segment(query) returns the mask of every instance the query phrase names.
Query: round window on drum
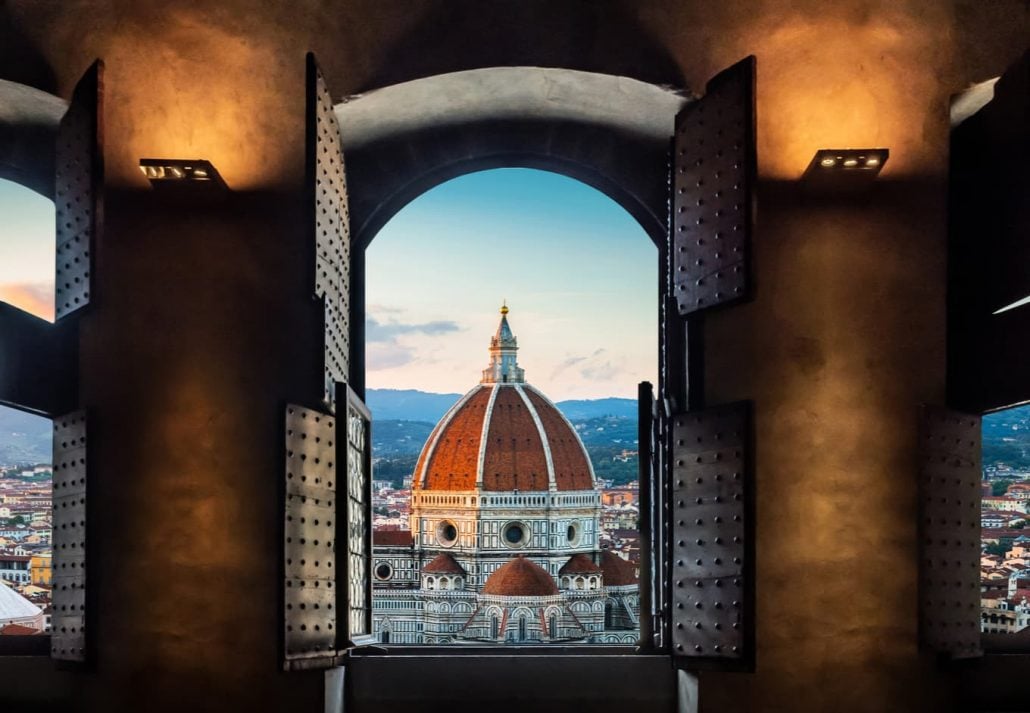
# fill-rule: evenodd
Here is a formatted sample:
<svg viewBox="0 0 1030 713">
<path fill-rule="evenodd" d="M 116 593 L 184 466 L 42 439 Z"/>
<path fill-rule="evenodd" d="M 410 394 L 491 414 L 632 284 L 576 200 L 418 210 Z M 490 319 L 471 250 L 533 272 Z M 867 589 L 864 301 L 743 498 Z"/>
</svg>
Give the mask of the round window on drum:
<svg viewBox="0 0 1030 713">
<path fill-rule="evenodd" d="M 453 546 L 458 541 L 458 530 L 455 524 L 448 520 L 440 522 L 437 528 L 436 533 L 437 540 L 440 545 L 447 546 Z"/>
<path fill-rule="evenodd" d="M 505 525 L 503 529 L 503 539 L 505 544 L 510 547 L 521 547 L 526 545 L 529 540 L 529 529 L 524 523 L 518 522 L 512 522 Z"/>
</svg>

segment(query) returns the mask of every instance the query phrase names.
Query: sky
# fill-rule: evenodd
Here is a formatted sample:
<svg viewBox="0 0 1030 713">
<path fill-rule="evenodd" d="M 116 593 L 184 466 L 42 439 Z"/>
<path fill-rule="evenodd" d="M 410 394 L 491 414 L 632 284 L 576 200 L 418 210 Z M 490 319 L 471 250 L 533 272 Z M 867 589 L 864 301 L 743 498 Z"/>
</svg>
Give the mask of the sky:
<svg viewBox="0 0 1030 713">
<path fill-rule="evenodd" d="M 611 397 L 635 398 L 638 382 L 657 380 L 657 250 L 640 225 L 625 210 L 598 190 L 560 175 L 531 169 L 499 169 L 468 174 L 439 185 L 410 202 L 377 234 L 366 253 L 367 387 L 465 393 L 477 383 L 488 362 L 489 340 L 497 328 L 502 301 L 507 300 L 509 323 L 519 342 L 518 360 L 529 381 L 554 400 Z"/>
<path fill-rule="evenodd" d="M 527 169 L 500 169 L 468 174 L 440 185 L 411 201 L 378 234 L 367 252 L 367 386 L 463 393 L 476 384 L 488 362 L 488 341 L 496 329 L 502 300 L 508 300 L 510 324 L 520 343 L 519 361 L 531 383 L 555 400 L 617 396 L 635 398 L 637 382 L 657 379 L 657 251 L 639 224 L 615 202 L 587 185 L 554 173 Z M 53 315 L 54 265 L 54 206 L 50 200 L 22 186 L 0 179 L 0 299 L 52 321 Z"/>
<path fill-rule="evenodd" d="M 54 217 L 53 201 L 15 183 L 0 178 L 0 300 L 52 321 L 54 312 L 55 238 Z"/>
</svg>

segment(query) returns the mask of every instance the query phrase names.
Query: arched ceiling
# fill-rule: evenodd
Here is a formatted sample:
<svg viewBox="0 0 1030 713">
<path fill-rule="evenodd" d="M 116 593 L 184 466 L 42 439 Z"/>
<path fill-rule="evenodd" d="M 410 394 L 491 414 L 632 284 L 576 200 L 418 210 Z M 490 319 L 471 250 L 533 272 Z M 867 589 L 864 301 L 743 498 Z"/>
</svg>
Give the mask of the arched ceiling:
<svg viewBox="0 0 1030 713">
<path fill-rule="evenodd" d="M 0 79 L 0 177 L 22 184 L 52 199 L 54 188 L 54 139 L 60 120 L 68 106 L 62 99 L 28 86 Z"/>
<path fill-rule="evenodd" d="M 676 114 L 689 99 L 685 92 L 624 77 L 573 70 L 535 67 L 498 67 L 457 72 L 396 84 L 347 99 L 336 107 L 347 163 L 353 231 L 359 240 L 366 244 L 394 213 L 417 195 L 446 180 L 470 171 L 507 166 L 535 167 L 563 173 L 600 189 L 626 208 L 653 236 L 662 231 L 665 220 L 666 153 Z"/>
</svg>

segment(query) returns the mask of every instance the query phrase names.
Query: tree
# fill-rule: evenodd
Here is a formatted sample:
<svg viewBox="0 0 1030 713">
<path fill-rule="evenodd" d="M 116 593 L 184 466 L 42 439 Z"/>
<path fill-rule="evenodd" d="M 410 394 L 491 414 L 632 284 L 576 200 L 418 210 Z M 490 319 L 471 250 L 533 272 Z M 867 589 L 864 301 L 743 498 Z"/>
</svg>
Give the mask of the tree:
<svg viewBox="0 0 1030 713">
<path fill-rule="evenodd" d="M 986 548 L 985 547 L 986 554 L 1003 557 L 1008 551 L 1009 547 L 1001 543 L 988 544 Z"/>
<path fill-rule="evenodd" d="M 1000 480 L 991 481 L 992 496 L 999 496 L 1004 495 L 1007 491 L 1009 485 L 1006 481 Z"/>
</svg>

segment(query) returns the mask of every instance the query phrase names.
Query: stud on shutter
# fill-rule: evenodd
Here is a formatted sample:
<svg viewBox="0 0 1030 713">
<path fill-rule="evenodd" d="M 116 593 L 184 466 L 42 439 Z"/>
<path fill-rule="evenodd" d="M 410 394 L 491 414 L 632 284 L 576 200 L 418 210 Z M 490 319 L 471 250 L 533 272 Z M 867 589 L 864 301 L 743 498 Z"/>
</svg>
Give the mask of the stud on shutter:
<svg viewBox="0 0 1030 713">
<path fill-rule="evenodd" d="M 747 299 L 751 296 L 751 257 L 752 193 L 756 170 L 754 89 L 755 59 L 753 55 L 725 70 L 710 81 L 702 98 L 687 105 L 677 117 L 673 148 L 673 169 L 671 210 L 672 252 L 671 258 L 673 295 L 680 315 L 684 316 Z"/>
<path fill-rule="evenodd" d="M 55 164 L 56 266 L 55 291 L 55 317 L 59 320 L 86 306 L 92 297 L 90 284 L 93 247 L 100 229 L 102 218 L 101 190 L 103 181 L 102 126 L 102 85 L 103 63 L 97 60 L 76 85 L 67 113 L 61 120 L 56 139 Z"/>
<path fill-rule="evenodd" d="M 349 381 L 350 251 L 349 213 L 344 162 L 339 128 L 331 95 L 313 54 L 308 53 L 307 60 L 307 179 L 310 200 L 310 223 L 314 238 L 314 294 L 325 301 L 325 400 L 335 412 L 335 383 Z"/>
<path fill-rule="evenodd" d="M 754 555 L 752 420 L 750 403 L 745 402 L 684 413 L 672 416 L 671 567 L 671 642 L 673 655 L 694 665 L 705 660 L 746 668 L 753 665 Z"/>
<path fill-rule="evenodd" d="M 87 437 L 85 412 L 80 411 L 54 419 L 53 438 L 53 526 L 51 653 L 53 659 L 68 661 L 84 661 L 86 657 L 86 543 Z"/>
<path fill-rule="evenodd" d="M 284 667 L 288 669 L 332 666 L 338 649 L 336 553 L 337 514 L 336 451 L 336 418 L 331 414 L 290 404 L 286 407 L 285 434 L 284 592 Z"/>
<path fill-rule="evenodd" d="M 919 459 L 921 557 L 920 562 L 920 632 L 923 646 L 956 658 L 981 656 L 980 599 L 981 417 L 933 406 L 924 406 L 921 414 Z"/>
</svg>

